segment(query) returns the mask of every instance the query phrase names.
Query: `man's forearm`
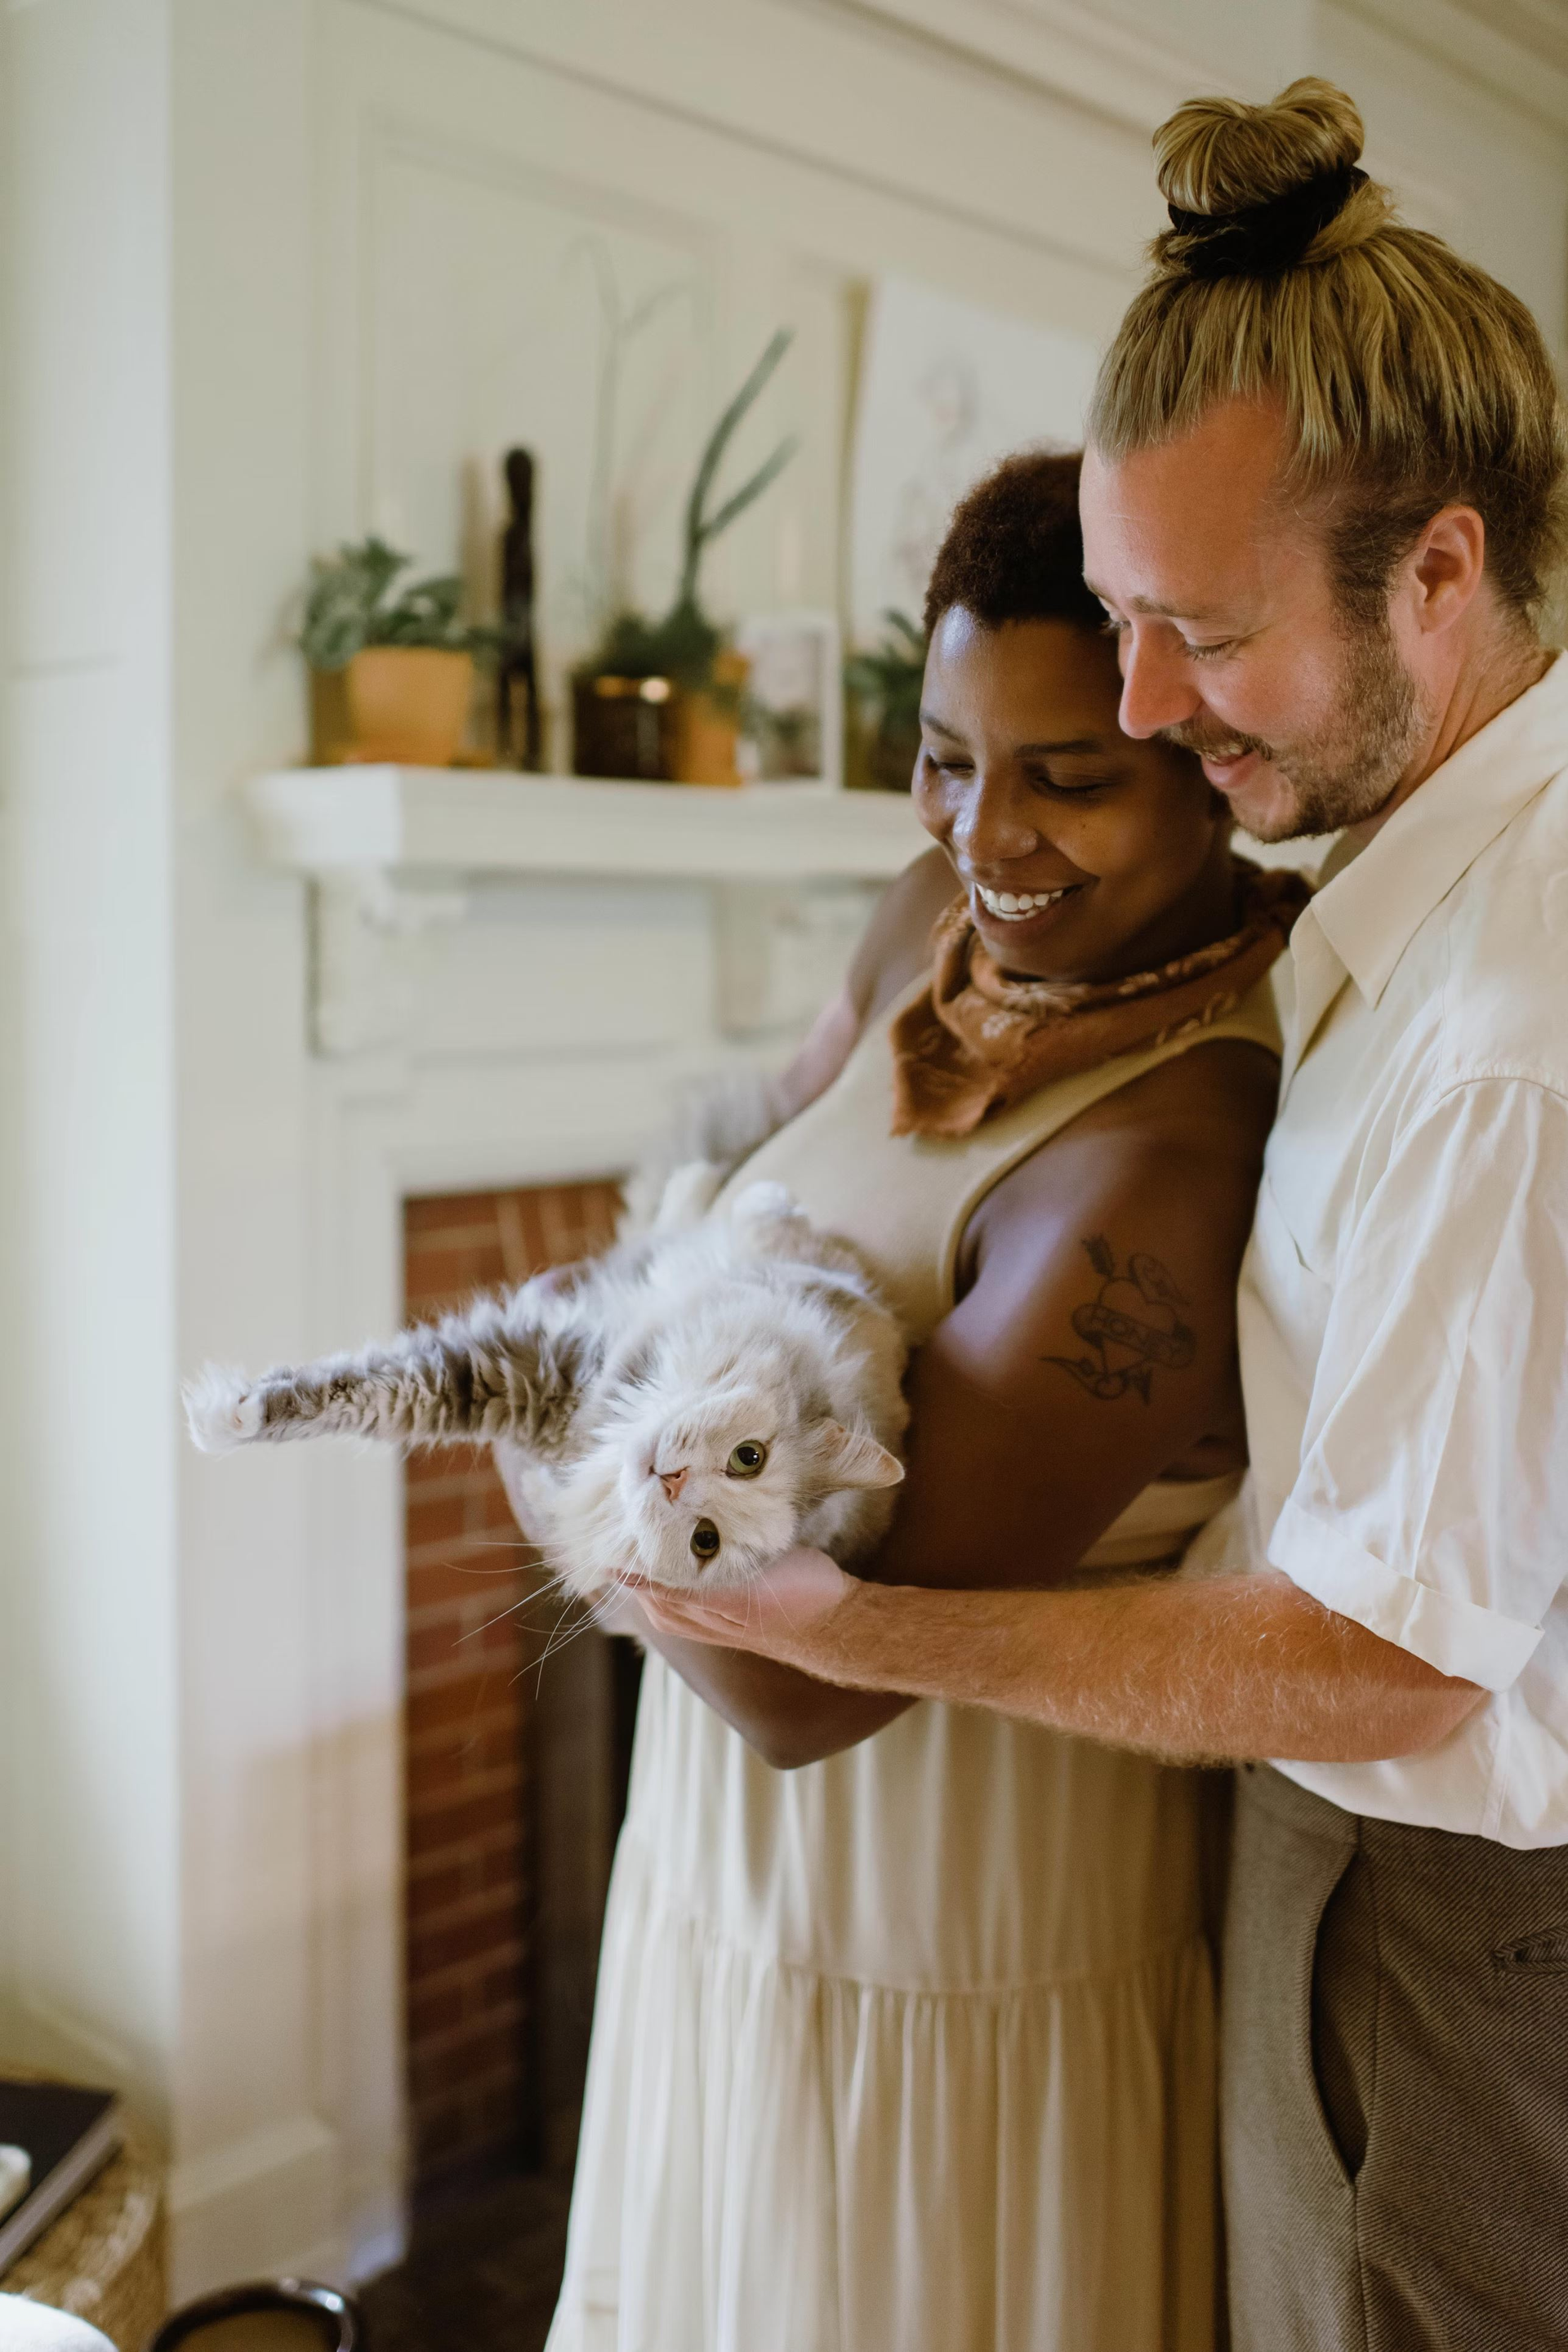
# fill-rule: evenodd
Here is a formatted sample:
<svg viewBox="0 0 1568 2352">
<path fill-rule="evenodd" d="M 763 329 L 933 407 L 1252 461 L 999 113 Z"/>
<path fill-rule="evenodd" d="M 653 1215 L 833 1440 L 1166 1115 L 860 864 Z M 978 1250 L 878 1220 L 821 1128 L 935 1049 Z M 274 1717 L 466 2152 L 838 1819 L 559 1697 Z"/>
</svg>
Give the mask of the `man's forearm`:
<svg viewBox="0 0 1568 2352">
<path fill-rule="evenodd" d="M 1064 1591 L 953 1592 L 860 1585 L 812 1633 L 799 1663 L 829 1680 L 987 1707 L 1112 1744 L 1190 1760 L 1271 1757 L 1329 1761 L 1373 1760 L 1433 1746 L 1470 1711 L 1482 1695 L 1315 1602 L 1282 1576 L 1270 1574 L 1199 1581 L 1167 1580 Z"/>
</svg>

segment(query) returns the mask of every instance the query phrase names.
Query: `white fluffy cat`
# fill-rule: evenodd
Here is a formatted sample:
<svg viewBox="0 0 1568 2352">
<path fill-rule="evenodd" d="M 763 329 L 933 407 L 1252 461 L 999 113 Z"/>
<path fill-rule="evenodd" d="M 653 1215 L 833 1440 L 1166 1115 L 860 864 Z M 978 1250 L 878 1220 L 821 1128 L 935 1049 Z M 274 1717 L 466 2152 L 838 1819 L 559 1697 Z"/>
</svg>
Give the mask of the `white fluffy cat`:
<svg viewBox="0 0 1568 2352">
<path fill-rule="evenodd" d="M 250 1379 L 210 1369 L 184 1391 L 193 1438 L 205 1450 L 346 1433 L 407 1444 L 506 1439 L 527 1459 L 521 1485 L 529 1528 L 563 1583 L 577 1593 L 595 1593 L 629 1570 L 670 1586 L 741 1582 L 795 1544 L 811 1544 L 850 1564 L 884 1534 L 902 1470 L 896 1450 L 906 1425 L 903 1335 L 856 1250 L 814 1227 L 780 1185 L 758 1182 L 710 1211 L 721 1171 L 701 1163 L 671 1176 L 652 1230 L 587 1264 L 567 1287 L 544 1277 L 383 1345 Z"/>
</svg>

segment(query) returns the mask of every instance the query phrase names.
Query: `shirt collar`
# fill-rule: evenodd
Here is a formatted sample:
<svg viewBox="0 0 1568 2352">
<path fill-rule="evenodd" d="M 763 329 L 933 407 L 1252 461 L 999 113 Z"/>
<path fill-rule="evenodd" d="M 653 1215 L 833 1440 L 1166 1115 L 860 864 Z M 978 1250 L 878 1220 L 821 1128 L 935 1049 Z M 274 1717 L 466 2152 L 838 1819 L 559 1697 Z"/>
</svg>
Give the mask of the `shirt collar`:
<svg viewBox="0 0 1568 2352">
<path fill-rule="evenodd" d="M 1568 660 L 1555 657 L 1544 676 L 1468 740 L 1398 808 L 1363 850 L 1320 888 L 1301 919 L 1313 920 L 1369 1005 L 1375 1005 L 1419 926 L 1494 839 L 1549 782 L 1568 766 Z"/>
</svg>

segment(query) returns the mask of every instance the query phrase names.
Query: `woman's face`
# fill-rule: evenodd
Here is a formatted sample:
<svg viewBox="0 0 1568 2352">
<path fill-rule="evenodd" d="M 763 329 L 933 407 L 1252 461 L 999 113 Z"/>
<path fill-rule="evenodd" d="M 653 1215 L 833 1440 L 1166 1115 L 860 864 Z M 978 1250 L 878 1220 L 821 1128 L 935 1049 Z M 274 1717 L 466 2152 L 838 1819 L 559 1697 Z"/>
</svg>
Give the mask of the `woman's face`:
<svg viewBox="0 0 1568 2352">
<path fill-rule="evenodd" d="M 951 857 L 984 942 L 1005 971 L 1025 977 L 1100 982 L 1144 971 L 1225 935 L 1234 925 L 1228 813 L 1191 754 L 1156 740 L 1132 741 L 1117 726 L 1121 683 L 1112 639 L 1066 622 L 1027 620 L 988 630 L 959 605 L 940 619 L 928 653 L 921 707 L 922 746 L 913 781 L 920 819 Z"/>
</svg>

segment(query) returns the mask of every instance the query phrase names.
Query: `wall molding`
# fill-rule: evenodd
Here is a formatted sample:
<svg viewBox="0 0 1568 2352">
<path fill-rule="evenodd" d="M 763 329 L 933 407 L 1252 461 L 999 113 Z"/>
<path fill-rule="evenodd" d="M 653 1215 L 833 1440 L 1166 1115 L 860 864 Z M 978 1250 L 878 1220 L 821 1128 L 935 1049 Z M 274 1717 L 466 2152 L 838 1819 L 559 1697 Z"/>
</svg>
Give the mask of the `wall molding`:
<svg viewBox="0 0 1568 2352">
<path fill-rule="evenodd" d="M 258 2266 L 256 2226 L 258 2213 L 266 2213 L 273 2239 L 263 2259 L 280 2274 L 341 2274 L 346 2250 L 339 2235 L 321 2236 L 321 2218 L 335 2207 L 340 2158 L 337 2136 L 313 2114 L 299 2114 L 174 2166 L 168 2192 L 175 2295 L 196 2294 Z"/>
<path fill-rule="evenodd" d="M 904 180 L 847 162 L 845 158 L 650 88 L 559 56 L 507 34 L 476 25 L 450 0 L 353 0 L 360 8 L 449 38 L 723 141 L 743 156 L 761 154 L 988 237 L 1123 280 L 1128 273 L 1111 270 L 1100 254 L 1007 215 L 963 202 L 914 176 Z M 950 54 L 1044 103 L 1071 100 L 1078 113 L 1087 109 L 1119 130 L 1145 128 L 1144 121 L 1077 96 L 1070 87 L 1008 68 L 1005 59 L 950 42 Z M 856 0 L 779 0 L 779 5 L 814 9 L 852 23 L 858 18 L 889 37 L 910 31 Z M 1148 119 L 1151 126 L 1171 110 L 1166 103 Z M 921 48 L 934 46 L 912 28 Z M 1193 86 L 1190 69 L 1182 87 L 1184 95 Z"/>
<path fill-rule="evenodd" d="M 1568 132 L 1568 25 L 1559 27 L 1529 0 L 1326 0 L 1343 14 L 1372 26 L 1468 81 L 1481 83 L 1494 98 L 1531 117 L 1559 138 Z"/>
<path fill-rule="evenodd" d="M 1539 64 L 1550 66 L 1568 76 L 1568 17 L 1558 0 L 1452 0 L 1457 9 L 1495 37 L 1502 37 Z"/>
<path fill-rule="evenodd" d="M 949 0 L 776 0 L 779 5 L 858 23 L 879 37 L 917 46 L 937 58 L 961 58 L 1018 89 L 1090 110 L 1116 127 L 1149 134 L 1197 88 L 1240 96 L 1239 87 L 1198 58 L 1145 38 L 1069 0 L 1032 0 L 1026 9 L 1008 0 L 963 0 L 960 10 Z"/>
</svg>

